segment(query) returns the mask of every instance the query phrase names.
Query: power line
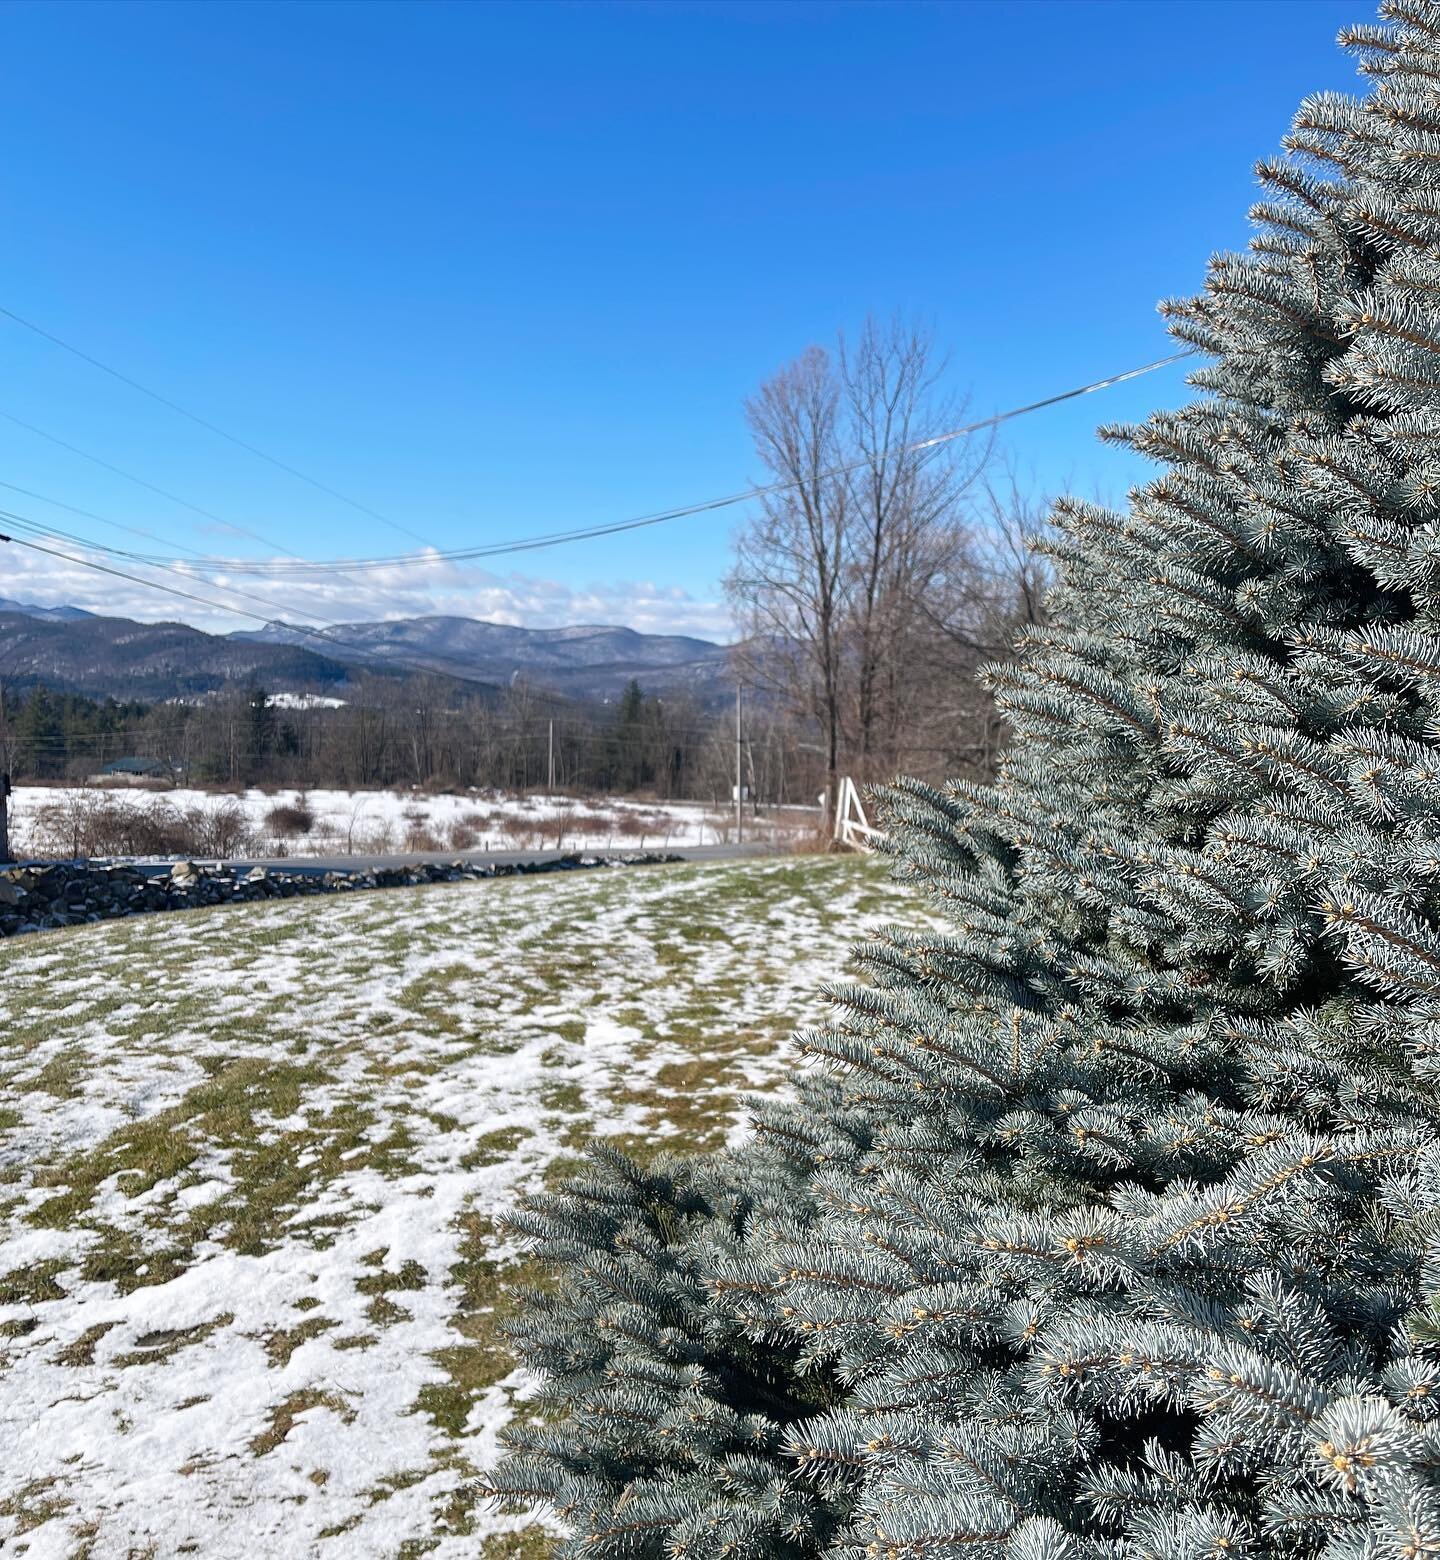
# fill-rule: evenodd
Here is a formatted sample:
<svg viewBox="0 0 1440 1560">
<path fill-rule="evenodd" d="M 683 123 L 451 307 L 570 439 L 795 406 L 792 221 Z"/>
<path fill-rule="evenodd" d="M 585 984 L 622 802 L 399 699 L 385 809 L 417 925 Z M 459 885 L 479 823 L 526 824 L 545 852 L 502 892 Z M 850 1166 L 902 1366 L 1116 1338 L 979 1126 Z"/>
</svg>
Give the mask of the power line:
<svg viewBox="0 0 1440 1560">
<path fill-rule="evenodd" d="M 4 306 L 0 305 L 1 315 L 219 437 L 427 547 L 426 553 L 354 560 L 297 560 L 304 571 L 403 566 L 444 561 L 456 562 L 506 555 L 616 534 L 713 511 L 792 490 L 805 484 L 797 481 L 781 481 L 716 499 L 603 525 L 577 529 L 481 547 L 456 549 L 436 549 L 415 531 L 231 433 Z M 894 454 L 919 453 L 1028 414 L 1130 380 L 1193 355 L 1197 349 L 1189 348 L 1155 361 L 900 447 Z M 285 572 L 280 567 L 265 568 L 240 560 L 207 558 L 205 562 L 237 572 Z M 830 479 L 869 465 L 868 456 L 833 468 L 805 481 Z M 46 438 L 53 437 L 7 413 L 0 414 Z M 229 523 L 187 504 L 221 525 Z M 132 481 L 141 481 L 112 466 L 112 470 Z M 173 501 L 185 502 L 154 488 Z"/>
<path fill-rule="evenodd" d="M 232 433 L 80 349 L 8 308 L 0 305 L 0 314 L 202 428 L 333 498 L 423 545 L 429 545 L 424 537 L 409 528 Z"/>
<path fill-rule="evenodd" d="M 366 570 L 480 560 L 617 534 L 711 512 L 790 491 L 805 484 L 799 481 L 780 481 L 717 498 L 615 522 L 470 548 L 430 549 L 420 554 L 402 554 L 354 559 L 305 560 L 255 532 L 250 531 L 64 441 L 0 409 L 1 417 L 229 529 L 239 531 L 285 554 L 292 562 L 249 560 L 206 555 L 184 548 L 198 563 L 214 569 L 254 576 L 299 578 L 316 572 L 344 578 Z M 1032 413 L 1136 378 L 1195 355 L 1192 347 L 1122 372 L 887 451 L 882 459 L 923 452 Z M 865 457 L 827 469 L 804 482 L 829 480 L 869 465 L 871 457 Z M 153 555 L 129 554 L 135 562 L 163 568 L 164 560 Z M 30 325 L 1 305 L 0 314 Z"/>
<path fill-rule="evenodd" d="M 252 528 L 240 525 L 165 489 L 4 410 L 0 410 L 0 417 L 51 443 L 196 514 L 226 529 L 248 537 L 282 554 L 305 571 L 329 576 L 346 583 L 344 570 L 327 568 L 312 571 L 300 556 Z M 141 535 L 170 546 L 200 562 L 206 562 L 209 556 L 156 535 L 152 532 L 103 518 L 63 502 L 10 483 L 0 485 L 107 525 Z M 156 567 L 166 568 L 165 562 L 150 555 L 129 554 L 137 561 Z M 85 543 L 97 547 L 101 544 Z"/>
<path fill-rule="evenodd" d="M 11 482 L 0 480 L 0 487 L 103 525 L 168 546 L 176 553 L 183 553 L 201 561 L 206 556 L 193 548 L 140 527 L 125 524 Z M 86 545 L 100 546 L 87 541 Z"/>
<path fill-rule="evenodd" d="M 714 511 L 790 491 L 812 482 L 829 480 L 871 464 L 868 456 L 833 467 L 800 481 L 784 480 L 697 503 L 606 524 L 553 533 L 503 543 L 456 549 L 432 549 L 422 554 L 404 554 L 354 559 L 306 560 L 299 566 L 242 560 L 209 558 L 207 564 L 238 573 L 295 576 L 306 571 L 342 569 L 350 574 L 373 569 L 472 561 L 613 535 Z M 1189 348 L 1140 366 L 884 452 L 883 459 L 920 453 L 1032 413 L 1130 380 L 1195 355 L 1196 348 Z"/>
<path fill-rule="evenodd" d="M 76 566 L 128 581 L 170 596 L 200 604 L 210 609 L 269 623 L 269 618 L 199 596 L 191 592 L 182 591 L 155 581 L 99 563 L 92 559 L 74 556 L 17 535 L 11 536 L 0 531 L 0 543 L 22 546 Z M 22 524 L 32 524 L 5 511 L 0 511 L 0 517 L 10 522 L 20 520 Z M 297 627 L 296 632 L 308 632 Z"/>
<path fill-rule="evenodd" d="M 341 568 L 329 568 L 311 569 L 307 559 L 256 530 L 252 530 L 247 526 L 239 526 L 233 521 L 190 501 L 155 484 L 114 463 L 64 440 L 57 434 L 51 434 L 44 429 L 26 421 L 10 412 L 0 411 L 0 418 L 5 418 L 6 423 L 13 423 L 29 432 L 72 454 L 120 477 L 160 496 L 170 502 L 216 524 L 259 543 L 266 548 L 272 548 L 292 559 L 296 567 L 305 573 L 326 574 L 339 580 L 354 579 Z M 126 526 L 115 519 L 107 519 L 102 515 L 96 515 L 88 510 L 78 509 L 73 505 L 27 488 L 18 487 L 14 482 L 0 482 L 0 487 L 10 488 L 15 493 L 22 493 L 29 498 L 36 498 L 44 504 L 53 504 L 58 509 L 67 509 L 74 515 L 82 515 L 118 530 L 127 530 L 138 537 L 147 537 L 179 552 L 185 552 L 199 563 L 210 563 L 217 568 L 226 569 L 226 573 L 237 573 L 236 569 L 229 568 L 221 563 L 213 563 L 214 556 L 183 545 L 164 537 L 160 537 L 144 527 Z M 139 552 L 124 555 L 139 563 L 144 563 L 152 568 L 167 568 L 163 559 Z M 82 538 L 71 538 L 86 546 L 92 546 L 106 552 L 115 550 L 104 547 L 97 541 L 86 541 Z M 263 597 L 250 597 L 255 601 L 262 601 Z M 246 591 L 236 591 L 243 596 Z M 0 314 L 6 311 L 0 308 Z"/>
<path fill-rule="evenodd" d="M 65 530 L 23 517 L 11 511 L 0 509 L 0 518 L 33 534 L 64 541 L 126 561 L 176 575 L 188 581 L 193 577 L 183 569 L 128 550 L 109 546 Z M 228 595 L 267 606 L 282 614 L 294 613 L 324 627 L 328 626 L 318 617 L 301 609 L 211 578 L 196 569 L 199 582 Z M 88 518 L 129 532 L 135 529 L 35 493 L 28 493 L 44 502 L 52 503 Z M 24 493 L 29 491 L 1 481 L 0 486 Z M 151 533 L 141 531 L 136 534 L 147 535 Z M 267 615 L 263 621 L 273 621 Z"/>
<path fill-rule="evenodd" d="M 430 672 L 493 691 L 498 685 L 465 673 L 443 670 L 450 657 L 434 657 L 441 665 L 390 654 L 378 654 L 373 647 L 338 637 L 332 628 L 307 611 L 200 576 L 201 582 L 216 590 L 273 608 L 277 612 L 307 618 L 321 627 L 311 630 L 286 618 L 285 626 L 294 632 L 318 640 L 330 650 L 348 650 L 356 653 L 373 668 L 395 667 L 402 670 Z M 0 520 L 32 535 L 51 540 L 57 538 L 91 550 L 167 572 L 188 581 L 192 578 L 185 570 L 47 526 L 0 508 Z M 277 621 L 266 614 L 255 613 L 223 602 L 202 598 L 135 575 L 111 569 L 68 554 L 53 553 L 81 567 L 92 567 L 167 593 L 210 605 L 213 609 L 267 624 Z M 0 541 L 35 547 L 22 537 L 0 535 Z"/>
<path fill-rule="evenodd" d="M 802 482 L 783 481 L 710 500 L 623 521 L 484 547 L 359 560 L 296 560 L 296 566 L 308 571 L 353 573 L 363 569 L 440 561 L 460 561 L 558 545 L 565 542 L 611 535 L 720 509 L 796 489 Z M 269 616 L 198 595 L 37 542 L 33 536 L 59 536 L 85 548 L 109 554 L 142 567 L 159 568 L 189 581 L 190 576 L 168 562 L 91 542 L 2 509 L 0 517 L 31 533 L 31 538 L 0 534 L 0 542 L 22 546 L 49 556 L 231 615 L 269 623 Z M 884 452 L 884 459 L 931 449 L 1030 413 L 1122 383 L 1194 355 L 1193 347 L 1152 362 Z M 310 629 L 290 623 L 295 632 L 324 643 L 328 649 L 351 649 L 373 664 L 432 672 L 488 688 L 496 686 L 473 677 L 441 670 L 438 666 L 391 655 L 378 656 L 373 647 L 338 639 L 328 628 Z M 230 572 L 259 573 L 243 561 L 199 556 L 198 563 Z M 209 586 L 288 613 L 298 610 L 207 579 Z M 827 480 L 870 464 L 870 456 L 836 466 L 806 481 Z M 44 335 L 49 335 L 0 306 L 0 313 Z M 29 428 L 2 411 L 0 415 Z M 444 666 L 450 658 L 435 657 Z"/>
<path fill-rule="evenodd" d="M 298 556 L 262 534 L 228 520 L 209 510 L 167 490 L 4 410 L 0 410 L 1 418 L 150 492 L 228 530 L 234 531 L 299 561 Z"/>
</svg>

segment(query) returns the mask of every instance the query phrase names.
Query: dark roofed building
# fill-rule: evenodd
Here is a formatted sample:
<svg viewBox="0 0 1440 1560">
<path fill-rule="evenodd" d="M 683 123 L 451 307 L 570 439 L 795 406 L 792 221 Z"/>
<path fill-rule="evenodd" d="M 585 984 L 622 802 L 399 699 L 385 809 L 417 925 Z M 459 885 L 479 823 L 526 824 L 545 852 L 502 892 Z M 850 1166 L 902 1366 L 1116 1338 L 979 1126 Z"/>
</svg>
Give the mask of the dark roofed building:
<svg viewBox="0 0 1440 1560">
<path fill-rule="evenodd" d="M 174 781 L 174 769 L 168 762 L 156 758 L 132 756 L 118 759 L 104 766 L 92 778 L 96 780 L 138 781 L 151 780 Z"/>
</svg>

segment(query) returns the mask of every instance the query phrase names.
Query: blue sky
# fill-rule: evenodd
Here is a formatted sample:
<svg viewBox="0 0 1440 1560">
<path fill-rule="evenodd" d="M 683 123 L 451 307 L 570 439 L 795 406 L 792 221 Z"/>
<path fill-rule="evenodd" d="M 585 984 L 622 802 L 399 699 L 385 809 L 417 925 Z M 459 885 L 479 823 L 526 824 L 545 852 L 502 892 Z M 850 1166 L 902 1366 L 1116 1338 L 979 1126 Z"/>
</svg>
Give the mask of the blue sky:
<svg viewBox="0 0 1440 1560">
<path fill-rule="evenodd" d="M 10 3 L 0 8 L 1 304 L 443 547 L 613 520 L 730 491 L 758 476 L 740 404 L 771 369 L 871 312 L 924 316 L 950 354 L 952 384 L 981 416 L 1157 357 L 1169 349 L 1153 305 L 1199 284 L 1208 253 L 1244 244 L 1254 160 L 1273 151 L 1302 95 L 1356 83 L 1333 35 L 1370 10 L 1329 0 L 1057 4 L 750 4 L 146 3 Z M 390 553 L 412 544 L 0 318 L 0 410 L 308 556 Z M 326 620 L 439 608 L 535 624 L 603 620 L 724 634 L 720 588 L 735 517 L 724 514 L 514 559 L 491 573 L 432 569 L 404 588 L 393 578 L 256 588 Z M 267 551 L 0 418 L 0 478 L 212 553 Z M 1093 426 L 1183 398 L 1179 370 L 1012 424 L 1005 447 L 1035 487 L 1119 496 L 1140 468 L 1094 443 Z M 7 549 L 0 553 L 0 593 L 233 627 L 246 624 Z M 119 534 L 0 488 L 0 506 L 121 545 Z"/>
</svg>

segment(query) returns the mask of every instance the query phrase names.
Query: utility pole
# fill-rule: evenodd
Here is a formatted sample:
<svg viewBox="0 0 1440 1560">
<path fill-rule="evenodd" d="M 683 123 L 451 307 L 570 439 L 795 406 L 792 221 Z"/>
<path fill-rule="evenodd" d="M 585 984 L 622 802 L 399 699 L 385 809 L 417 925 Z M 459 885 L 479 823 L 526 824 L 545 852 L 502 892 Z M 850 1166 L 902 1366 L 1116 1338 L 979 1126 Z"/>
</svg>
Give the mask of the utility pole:
<svg viewBox="0 0 1440 1560">
<path fill-rule="evenodd" d="M 743 837 L 742 738 L 741 715 L 741 685 L 737 680 L 736 697 L 735 753 L 735 797 L 736 819 L 736 844 L 742 843 Z"/>
<path fill-rule="evenodd" d="M 554 733 L 554 721 L 551 717 L 548 724 L 548 795 L 555 795 Z"/>
<path fill-rule="evenodd" d="M 0 682 L 0 864 L 11 860 L 8 835 L 8 799 L 11 789 L 9 769 L 9 737 L 6 715 L 4 685 Z"/>
</svg>

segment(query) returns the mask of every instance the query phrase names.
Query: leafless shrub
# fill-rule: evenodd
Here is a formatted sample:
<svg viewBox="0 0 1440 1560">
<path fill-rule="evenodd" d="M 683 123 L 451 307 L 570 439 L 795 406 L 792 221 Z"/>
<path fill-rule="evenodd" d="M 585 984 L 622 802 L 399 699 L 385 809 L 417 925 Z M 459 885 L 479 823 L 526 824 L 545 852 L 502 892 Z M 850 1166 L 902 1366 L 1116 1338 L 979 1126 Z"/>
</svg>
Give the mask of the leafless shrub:
<svg viewBox="0 0 1440 1560">
<path fill-rule="evenodd" d="M 608 832 L 613 829 L 615 822 L 615 815 L 612 811 L 590 807 L 579 807 L 569 810 L 570 825 L 575 832 L 591 834 L 598 832 Z"/>
<path fill-rule="evenodd" d="M 772 834 L 771 839 L 777 850 L 790 855 L 820 855 L 832 853 L 840 848 L 830 832 L 818 823 L 815 827 L 799 831 L 785 831 Z"/>
<path fill-rule="evenodd" d="M 476 826 L 462 818 L 452 823 L 449 830 L 447 849 L 458 851 L 468 851 L 476 848 L 479 837 Z"/>
<path fill-rule="evenodd" d="M 278 838 L 289 839 L 310 834 L 315 824 L 315 818 L 307 800 L 302 795 L 293 803 L 281 803 L 270 808 L 265 817 L 265 827 L 270 834 Z"/>
<path fill-rule="evenodd" d="M 353 853 L 357 848 L 367 854 L 384 855 L 393 853 L 395 848 L 395 832 L 389 820 L 382 820 L 366 834 L 357 837 L 353 832 L 347 836 L 347 851 Z"/>
<path fill-rule="evenodd" d="M 37 854 L 73 857 L 193 856 L 226 860 L 245 853 L 255 844 L 243 807 L 232 800 L 180 809 L 162 798 L 128 799 L 115 793 L 74 789 L 36 810 L 30 843 Z"/>
<path fill-rule="evenodd" d="M 360 822 L 366 810 L 367 798 L 362 793 L 353 800 L 345 822 L 345 853 L 354 853 Z M 372 850 L 389 849 L 388 838 L 384 846 L 370 846 Z M 388 837 L 389 829 L 387 823 L 384 827 Z"/>
<path fill-rule="evenodd" d="M 217 805 L 186 808 L 183 817 L 184 830 L 191 843 L 186 852 L 219 859 L 230 859 L 249 853 L 254 847 L 254 837 L 245 809 L 236 801 L 226 801 Z"/>
<path fill-rule="evenodd" d="M 131 792 L 161 793 L 172 789 L 172 782 L 164 779 L 141 776 L 97 778 L 93 783 L 94 787 Z"/>
<path fill-rule="evenodd" d="M 512 850 L 541 849 L 547 843 L 543 832 L 533 822 L 506 816 L 496 822 L 497 835 L 503 847 Z"/>
</svg>

